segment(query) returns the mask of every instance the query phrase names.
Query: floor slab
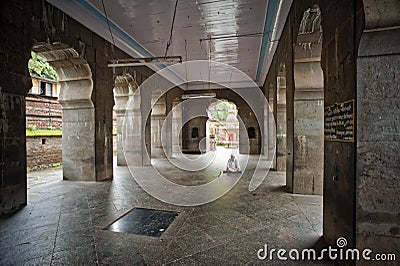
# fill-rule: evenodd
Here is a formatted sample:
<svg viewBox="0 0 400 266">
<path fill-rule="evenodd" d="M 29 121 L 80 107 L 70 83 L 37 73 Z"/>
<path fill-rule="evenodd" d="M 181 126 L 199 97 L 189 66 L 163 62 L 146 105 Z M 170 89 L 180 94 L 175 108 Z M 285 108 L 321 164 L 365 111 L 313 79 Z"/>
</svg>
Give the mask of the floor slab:
<svg viewBox="0 0 400 266">
<path fill-rule="evenodd" d="M 70 264 L 105 265 L 122 264 L 149 265 L 215 265 L 228 264 L 233 265 L 262 264 L 267 262 L 257 259 L 257 251 L 267 244 L 275 248 L 310 248 L 322 235 L 322 196 L 306 196 L 289 194 L 283 189 L 285 185 L 285 172 L 269 172 L 267 177 L 257 190 L 250 192 L 248 186 L 255 163 L 249 161 L 249 166 L 235 187 L 222 197 L 210 203 L 194 207 L 175 206 L 161 202 L 149 195 L 140 188 L 126 167 L 119 166 L 114 168 L 114 180 L 110 182 L 90 182 L 62 181 L 62 168 L 43 171 L 30 175 L 33 180 L 29 181 L 28 204 L 23 210 L 9 217 L 0 219 L 0 265 L 17 264 L 49 265 Z M 126 213 L 133 208 L 146 208 L 176 212 L 179 214 L 161 237 L 153 237 L 113 232 L 102 229 Z M 169 176 L 181 183 L 199 184 L 198 177 L 201 173 L 191 176 L 173 169 L 168 169 L 163 158 L 152 162 L 166 170 Z M 44 176 L 48 182 L 34 182 L 36 176 Z M 269 261 L 274 264 L 288 265 L 288 262 Z M 211 176 L 203 176 L 201 182 L 209 180 Z M 214 174 L 219 169 L 211 169 L 208 173 Z"/>
</svg>

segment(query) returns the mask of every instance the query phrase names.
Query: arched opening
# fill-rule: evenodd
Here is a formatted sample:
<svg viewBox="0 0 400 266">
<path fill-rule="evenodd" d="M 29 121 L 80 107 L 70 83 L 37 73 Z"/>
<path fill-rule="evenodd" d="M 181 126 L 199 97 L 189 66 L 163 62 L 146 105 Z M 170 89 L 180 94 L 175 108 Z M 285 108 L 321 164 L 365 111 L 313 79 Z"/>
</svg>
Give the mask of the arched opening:
<svg viewBox="0 0 400 266">
<path fill-rule="evenodd" d="M 92 72 L 86 60 L 82 58 L 76 50 L 65 44 L 61 43 L 37 43 L 32 49 L 39 57 L 53 66 L 57 73 L 60 86 L 59 100 L 62 110 L 62 154 L 63 178 L 69 180 L 92 181 L 96 181 L 95 166 L 95 127 L 94 106 L 91 98 L 93 89 Z M 48 87 L 43 92 L 49 94 L 50 90 Z"/>
<path fill-rule="evenodd" d="M 217 146 L 222 147 L 233 149 L 238 149 L 239 145 L 239 122 L 237 118 L 238 113 L 238 109 L 235 103 L 224 100 L 219 100 L 210 104 L 207 110 L 208 117 L 207 126 L 207 137 L 209 144 L 207 147 L 211 150 L 215 150 Z"/>
<path fill-rule="evenodd" d="M 58 77 L 55 69 L 35 53 L 31 51 L 31 58 L 28 63 L 28 68 L 32 81 L 32 86 L 28 92 L 26 99 L 25 111 L 26 117 L 26 143 L 27 159 L 28 181 L 28 188 L 37 184 L 62 179 L 61 175 L 55 175 L 50 178 L 43 176 L 34 170 L 45 169 L 49 167 L 55 167 L 60 166 L 62 159 L 62 147 L 61 143 L 62 135 L 62 115 L 61 106 L 58 101 L 60 85 L 57 81 Z"/>
<path fill-rule="evenodd" d="M 321 16 L 321 12 L 318 5 L 315 5 L 311 8 L 307 9 L 304 13 L 301 21 L 294 51 L 294 80 L 295 86 L 294 93 L 293 146 L 293 167 L 289 167 L 294 171 L 286 176 L 293 178 L 287 183 L 292 183 L 291 192 L 302 194 L 316 194 L 321 195 L 323 192 L 323 168 L 324 146 L 324 89 L 323 74 L 321 66 L 322 37 Z"/>
</svg>

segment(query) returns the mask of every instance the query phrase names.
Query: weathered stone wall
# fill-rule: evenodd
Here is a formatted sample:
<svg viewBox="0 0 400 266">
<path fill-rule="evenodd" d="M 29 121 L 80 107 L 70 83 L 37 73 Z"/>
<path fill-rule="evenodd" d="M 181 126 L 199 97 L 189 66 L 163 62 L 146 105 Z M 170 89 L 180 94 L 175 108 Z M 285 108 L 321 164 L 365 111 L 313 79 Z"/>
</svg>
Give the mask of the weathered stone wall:
<svg viewBox="0 0 400 266">
<path fill-rule="evenodd" d="M 318 5 L 321 11 L 321 22 L 323 34 L 321 64 L 324 76 L 323 90 L 324 94 L 324 107 L 337 103 L 356 98 L 356 66 L 355 62 L 356 48 L 358 44 L 359 29 L 363 23 L 362 13 L 358 12 L 362 6 L 362 1 L 329 1 L 303 0 L 301 1 L 294 1 L 290 12 L 264 86 L 264 91 L 276 106 L 276 78 L 282 64 L 286 65 L 286 88 L 287 142 L 286 150 L 287 166 L 287 186 L 289 191 L 294 191 L 296 163 L 296 152 L 300 146 L 296 145 L 295 132 L 295 72 L 294 65 L 295 53 L 294 48 L 297 44 L 297 37 L 304 12 L 315 5 Z M 324 205 L 324 215 L 323 224 L 324 236 L 328 243 L 334 245 L 337 237 L 346 237 L 350 246 L 355 246 L 355 170 L 356 138 L 354 142 L 338 142 L 324 141 L 324 155 L 315 160 L 324 161 L 324 181 L 323 185 Z M 300 109 L 297 104 L 297 112 L 312 112 L 305 108 Z M 274 105 L 274 113 L 276 118 L 277 109 Z"/>
<path fill-rule="evenodd" d="M 45 97 L 31 95 L 28 97 L 26 97 L 26 127 L 28 128 L 33 126 L 38 129 L 56 128 L 58 129 L 62 128 L 62 115 L 61 106 L 57 99 L 53 99 Z"/>
<path fill-rule="evenodd" d="M 374 252 L 391 253 L 399 254 L 400 246 L 400 121 L 400 17 L 400 1 L 375 1 L 365 0 L 364 4 L 365 18 L 365 27 L 359 44 L 357 63 L 357 128 L 358 136 L 357 151 L 356 200 L 357 204 L 356 221 L 356 246 L 362 249 L 373 247 Z"/>
<path fill-rule="evenodd" d="M 192 99 L 190 100 L 183 101 L 182 106 L 182 125 L 183 123 L 182 132 L 182 151 L 188 153 L 198 153 L 206 151 L 206 123 L 208 119 L 207 113 L 206 111 L 209 105 L 209 99 Z"/>
<path fill-rule="evenodd" d="M 27 167 L 31 169 L 39 168 L 42 166 L 46 166 L 51 165 L 55 163 L 61 163 L 62 159 L 62 152 L 61 145 L 62 137 L 56 136 L 49 137 L 27 137 L 27 143 L 26 141 L 27 151 Z"/>
<path fill-rule="evenodd" d="M 55 163 L 62 163 L 62 136 L 51 136 L 49 137 L 27 137 L 26 145 L 27 149 L 27 167 L 31 169 L 36 169 L 42 166 L 46 166 L 51 165 Z M 114 156 L 116 155 L 117 145 L 117 138 L 115 134 L 113 137 L 113 152 Z"/>
<path fill-rule="evenodd" d="M 360 33 L 359 29 L 363 26 L 363 18 L 360 9 L 362 9 L 362 1 L 339 1 L 333 5 L 325 1 L 321 1 L 323 35 L 322 58 L 321 63 L 324 74 L 324 107 L 356 98 L 356 56 Z M 325 237 L 329 243 L 334 243 L 338 237 L 344 237 L 349 241 L 348 247 L 355 247 L 355 197 L 356 193 L 355 184 L 357 131 L 352 142 L 335 142 L 325 140 L 324 145 L 324 223 L 323 227 Z M 356 118 L 353 123 L 357 124 Z"/>
</svg>

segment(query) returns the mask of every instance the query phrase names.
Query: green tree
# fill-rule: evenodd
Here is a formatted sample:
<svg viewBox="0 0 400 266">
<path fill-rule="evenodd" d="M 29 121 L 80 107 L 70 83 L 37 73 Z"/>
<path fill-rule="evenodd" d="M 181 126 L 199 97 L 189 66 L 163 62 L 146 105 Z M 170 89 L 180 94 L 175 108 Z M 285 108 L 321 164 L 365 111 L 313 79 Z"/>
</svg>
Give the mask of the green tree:
<svg viewBox="0 0 400 266">
<path fill-rule="evenodd" d="M 32 58 L 29 60 L 28 65 L 29 72 L 31 76 L 36 76 L 49 79 L 56 81 L 57 81 L 57 74 L 53 67 L 48 63 L 46 62 L 41 58 L 34 52 L 31 53 Z"/>
<path fill-rule="evenodd" d="M 236 115 L 237 114 L 237 110 L 235 105 L 231 103 L 224 101 L 222 101 L 217 104 L 209 106 L 208 113 L 210 118 L 216 120 L 223 122 L 226 121 L 227 115 L 228 117 L 229 110 L 235 110 Z"/>
</svg>

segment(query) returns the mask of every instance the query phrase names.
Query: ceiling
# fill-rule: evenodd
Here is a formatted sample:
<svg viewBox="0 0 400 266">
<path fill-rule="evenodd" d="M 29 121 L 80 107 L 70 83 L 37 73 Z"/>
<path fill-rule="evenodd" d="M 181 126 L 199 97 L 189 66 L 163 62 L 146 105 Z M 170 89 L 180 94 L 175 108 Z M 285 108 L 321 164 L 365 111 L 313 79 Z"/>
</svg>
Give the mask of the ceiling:
<svg viewBox="0 0 400 266">
<path fill-rule="evenodd" d="M 260 86 L 262 86 L 268 70 L 287 16 L 292 0 L 178 0 L 177 5 L 175 0 L 104 0 L 104 9 L 102 0 L 47 0 L 47 1 L 107 40 L 114 43 L 118 47 L 133 57 L 143 57 L 164 56 L 170 36 L 172 23 L 173 27 L 171 41 L 167 56 L 182 56 L 183 61 L 196 60 L 211 60 L 222 63 L 228 64 L 239 69 L 245 73 Z M 150 66 L 154 70 L 158 70 L 164 66 Z M 175 21 L 173 19 L 176 5 Z"/>
</svg>

